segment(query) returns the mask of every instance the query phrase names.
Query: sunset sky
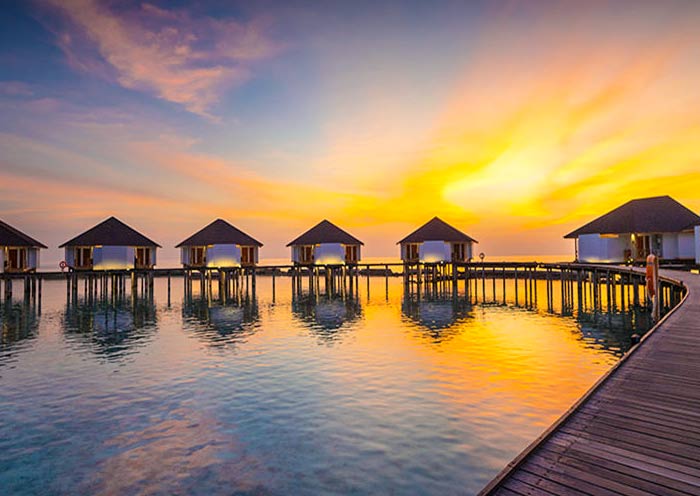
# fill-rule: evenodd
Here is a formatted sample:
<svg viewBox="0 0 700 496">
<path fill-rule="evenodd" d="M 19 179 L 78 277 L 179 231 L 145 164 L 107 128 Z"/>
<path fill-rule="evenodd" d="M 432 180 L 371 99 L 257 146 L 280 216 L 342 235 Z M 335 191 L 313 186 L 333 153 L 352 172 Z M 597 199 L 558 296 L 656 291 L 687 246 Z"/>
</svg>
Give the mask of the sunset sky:
<svg viewBox="0 0 700 496">
<path fill-rule="evenodd" d="M 700 213 L 700 2 L 694 1 L 326 2 L 162 2 L 75 0 L 3 1 L 0 28 L 0 218 L 51 246 L 43 260 L 61 260 L 57 245 L 113 214 L 164 246 L 161 261 L 177 261 L 174 245 L 219 216 L 264 242 L 261 258 L 286 257 L 286 243 L 325 217 L 365 241 L 365 256 L 397 256 L 396 241 L 436 214 L 477 239 L 487 256 L 573 254 L 573 244 L 561 237 L 583 223 L 632 198 L 668 194 Z"/>
</svg>

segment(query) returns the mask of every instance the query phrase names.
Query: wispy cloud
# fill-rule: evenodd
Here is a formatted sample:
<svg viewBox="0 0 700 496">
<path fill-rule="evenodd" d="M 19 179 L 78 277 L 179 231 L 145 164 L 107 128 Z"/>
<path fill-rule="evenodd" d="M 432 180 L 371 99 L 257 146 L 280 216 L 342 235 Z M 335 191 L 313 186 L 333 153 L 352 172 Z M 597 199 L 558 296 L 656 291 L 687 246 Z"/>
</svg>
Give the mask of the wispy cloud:
<svg viewBox="0 0 700 496">
<path fill-rule="evenodd" d="M 57 42 L 72 65 L 82 70 L 113 79 L 126 88 L 150 92 L 162 99 L 182 105 L 191 112 L 209 116 L 214 105 L 225 90 L 245 81 L 251 76 L 251 63 L 276 54 L 281 47 L 266 34 L 266 23 L 258 18 L 247 22 L 193 15 L 186 10 L 167 10 L 148 4 L 143 4 L 136 10 L 116 11 L 96 0 L 49 0 L 67 22 L 57 29 Z"/>
<path fill-rule="evenodd" d="M 30 86 L 24 82 L 16 81 L 0 81 L 0 95 L 12 97 L 23 97 L 32 96 L 34 93 Z"/>
</svg>

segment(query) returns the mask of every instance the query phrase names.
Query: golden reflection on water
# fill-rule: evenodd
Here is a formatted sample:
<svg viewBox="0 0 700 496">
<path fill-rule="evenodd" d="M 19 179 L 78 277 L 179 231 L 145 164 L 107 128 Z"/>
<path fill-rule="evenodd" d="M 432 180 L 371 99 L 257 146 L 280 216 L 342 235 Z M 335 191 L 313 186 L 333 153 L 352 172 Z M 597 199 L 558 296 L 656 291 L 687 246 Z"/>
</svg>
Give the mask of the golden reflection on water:
<svg viewBox="0 0 700 496">
<path fill-rule="evenodd" d="M 217 493 L 244 491 L 275 494 L 368 491 L 442 493 L 457 486 L 472 494 L 574 402 L 617 360 L 627 331 L 614 332 L 588 324 L 585 315 L 562 318 L 542 310 L 514 306 L 512 285 L 506 288 L 506 304 L 472 304 L 461 289 L 456 299 L 451 293 L 419 298 L 405 294 L 400 278 L 360 278 L 353 291 L 340 294 L 293 292 L 290 279 L 277 277 L 274 294 L 270 277 L 258 277 L 255 291 L 222 302 L 216 290 L 184 299 L 183 280 L 173 278 L 170 302 L 165 279 L 156 279 L 154 298 L 125 301 L 115 307 L 81 302 L 66 306 L 62 283 L 46 282 L 41 316 L 32 312 L 28 332 L 16 332 L 12 311 L 3 313 L 3 345 L 0 364 L 12 364 L 0 378 L 15 387 L 5 390 L 4 413 L 24 412 L 24 429 L 3 432 L 10 444 L 6 452 L 21 464 L 27 436 L 53 415 L 80 418 L 81 431 L 72 433 L 81 455 L 60 451 L 66 470 L 58 479 L 63 485 L 109 494 L 128 492 L 151 493 L 204 489 Z M 500 284 L 494 297 L 480 295 L 479 300 L 502 301 Z"/>
</svg>

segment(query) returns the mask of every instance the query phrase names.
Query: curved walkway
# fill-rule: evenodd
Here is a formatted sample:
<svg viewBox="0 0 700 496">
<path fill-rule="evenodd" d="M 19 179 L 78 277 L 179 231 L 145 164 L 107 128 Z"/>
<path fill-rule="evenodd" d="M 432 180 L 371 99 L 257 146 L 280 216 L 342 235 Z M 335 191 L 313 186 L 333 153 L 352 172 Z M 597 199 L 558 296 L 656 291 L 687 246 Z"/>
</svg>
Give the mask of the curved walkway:
<svg viewBox="0 0 700 496">
<path fill-rule="evenodd" d="M 592 391 L 501 472 L 480 494 L 511 496 L 542 495 L 700 495 L 700 276 L 685 272 L 662 271 L 662 276 L 682 281 L 688 289 L 688 295 L 682 304 L 659 324 L 626 359 L 622 361 L 595 386 Z"/>
</svg>

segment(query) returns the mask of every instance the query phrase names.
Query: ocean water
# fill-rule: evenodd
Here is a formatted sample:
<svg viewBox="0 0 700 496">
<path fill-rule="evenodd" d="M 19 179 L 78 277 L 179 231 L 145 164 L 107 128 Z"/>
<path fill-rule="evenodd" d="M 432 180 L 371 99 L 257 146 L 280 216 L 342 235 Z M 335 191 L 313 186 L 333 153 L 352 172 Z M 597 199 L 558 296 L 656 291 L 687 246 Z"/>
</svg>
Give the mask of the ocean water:
<svg viewBox="0 0 700 496">
<path fill-rule="evenodd" d="M 71 494 L 257 494 L 262 495 L 315 494 L 474 494 L 549 425 L 615 363 L 630 344 L 630 335 L 649 327 L 644 315 L 576 313 L 563 317 L 540 309 L 515 306 L 510 281 L 504 306 L 498 294 L 487 304 L 443 294 L 421 299 L 406 294 L 400 278 L 361 278 L 355 292 L 338 295 L 295 293 L 288 278 L 278 278 L 258 277 L 255 293 L 242 294 L 224 303 L 215 293 L 184 298 L 183 280 L 174 277 L 169 300 L 165 278 L 156 278 L 153 297 L 127 297 L 122 301 L 67 300 L 63 281 L 45 281 L 40 305 L 19 300 L 0 303 L 0 484 L 2 495 Z"/>
</svg>

